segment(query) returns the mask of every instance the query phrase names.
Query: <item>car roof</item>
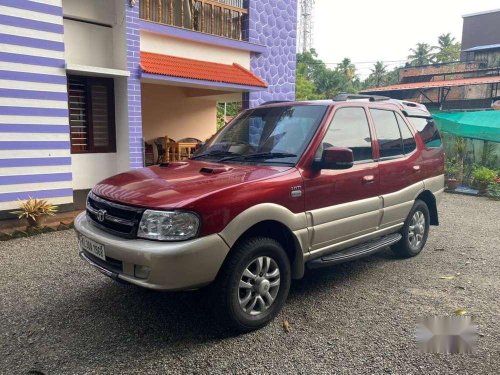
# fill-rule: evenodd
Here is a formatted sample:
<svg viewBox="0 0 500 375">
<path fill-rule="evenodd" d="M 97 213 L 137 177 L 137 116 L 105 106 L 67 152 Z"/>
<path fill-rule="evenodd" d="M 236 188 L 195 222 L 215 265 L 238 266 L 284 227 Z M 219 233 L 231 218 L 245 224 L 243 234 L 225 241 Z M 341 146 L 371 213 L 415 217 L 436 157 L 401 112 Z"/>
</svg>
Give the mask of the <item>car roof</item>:
<svg viewBox="0 0 500 375">
<path fill-rule="evenodd" d="M 393 99 L 389 97 L 364 95 L 348 94 L 340 94 L 330 100 L 322 99 L 324 100 L 296 101 L 274 101 L 263 103 L 260 107 L 275 107 L 295 105 L 319 105 L 330 106 L 347 102 L 364 102 L 372 104 L 376 104 L 377 109 L 378 108 L 386 106 L 392 109 L 397 108 L 407 116 L 412 117 L 430 117 L 432 116 L 424 104 L 403 100 Z"/>
</svg>

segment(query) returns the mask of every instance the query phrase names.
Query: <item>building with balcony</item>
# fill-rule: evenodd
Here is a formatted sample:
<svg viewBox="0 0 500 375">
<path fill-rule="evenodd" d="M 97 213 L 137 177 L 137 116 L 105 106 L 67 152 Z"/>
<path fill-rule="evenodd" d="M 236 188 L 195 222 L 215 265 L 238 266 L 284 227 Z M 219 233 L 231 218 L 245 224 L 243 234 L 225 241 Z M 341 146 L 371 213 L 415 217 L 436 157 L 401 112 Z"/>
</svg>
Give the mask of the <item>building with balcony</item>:
<svg viewBox="0 0 500 375">
<path fill-rule="evenodd" d="M 9 217 L 8 212 L 18 206 L 18 201 L 29 197 L 46 199 L 65 208 L 72 208 L 95 183 L 107 177 L 130 169 L 144 167 L 144 143 L 160 139 L 179 141 L 185 139 L 205 140 L 216 132 L 217 103 L 241 101 L 245 107 L 253 107 L 265 101 L 294 99 L 297 7 L 295 0 L 0 0 L 0 217 Z"/>
</svg>

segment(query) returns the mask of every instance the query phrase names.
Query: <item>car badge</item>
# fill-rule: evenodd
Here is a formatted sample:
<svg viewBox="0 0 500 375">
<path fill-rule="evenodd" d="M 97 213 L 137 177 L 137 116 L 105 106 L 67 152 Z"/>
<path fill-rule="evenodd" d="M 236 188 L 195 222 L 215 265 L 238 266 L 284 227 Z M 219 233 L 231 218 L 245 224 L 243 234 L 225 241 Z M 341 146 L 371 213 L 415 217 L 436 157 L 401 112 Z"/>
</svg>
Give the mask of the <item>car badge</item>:
<svg viewBox="0 0 500 375">
<path fill-rule="evenodd" d="M 102 209 L 97 212 L 97 220 L 102 223 L 105 220 L 107 212 L 106 210 L 102 210 Z"/>
<path fill-rule="evenodd" d="M 294 198 L 298 198 L 302 196 L 302 186 L 296 186 L 291 188 L 291 197 Z"/>
</svg>

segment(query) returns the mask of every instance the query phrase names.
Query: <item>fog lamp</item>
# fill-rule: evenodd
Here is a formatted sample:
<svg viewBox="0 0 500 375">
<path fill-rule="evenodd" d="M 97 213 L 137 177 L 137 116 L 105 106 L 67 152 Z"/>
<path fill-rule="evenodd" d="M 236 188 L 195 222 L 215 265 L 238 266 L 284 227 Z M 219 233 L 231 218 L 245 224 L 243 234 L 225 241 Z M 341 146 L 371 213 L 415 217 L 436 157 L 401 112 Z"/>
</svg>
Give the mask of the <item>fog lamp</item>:
<svg viewBox="0 0 500 375">
<path fill-rule="evenodd" d="M 149 276 L 151 270 L 150 267 L 146 266 L 139 265 L 135 265 L 134 268 L 134 275 L 136 278 L 143 279 L 147 279 Z"/>
</svg>

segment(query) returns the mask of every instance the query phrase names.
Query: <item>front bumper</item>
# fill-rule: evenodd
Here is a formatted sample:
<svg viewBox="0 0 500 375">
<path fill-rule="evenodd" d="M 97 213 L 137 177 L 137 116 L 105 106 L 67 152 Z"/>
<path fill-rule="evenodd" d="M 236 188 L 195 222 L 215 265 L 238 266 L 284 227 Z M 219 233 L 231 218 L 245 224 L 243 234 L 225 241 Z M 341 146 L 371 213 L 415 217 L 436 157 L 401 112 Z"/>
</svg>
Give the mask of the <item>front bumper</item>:
<svg viewBox="0 0 500 375">
<path fill-rule="evenodd" d="M 119 281 L 123 281 L 147 288 L 158 290 L 178 290 L 195 289 L 208 284 L 214 280 L 223 262 L 229 251 L 229 247 L 218 234 L 211 235 L 196 239 L 183 242 L 159 242 L 137 239 L 126 239 L 115 236 L 104 231 L 93 225 L 84 212 L 75 219 L 75 230 L 78 236 L 82 235 L 100 244 L 104 245 L 106 258 L 110 258 L 115 262 L 121 262 L 121 269 L 118 270 L 106 262 L 100 262 L 84 251 L 80 250 L 81 257 L 101 272 Z M 141 279 L 134 276 L 134 265 L 147 266 L 151 269 L 148 279 Z"/>
</svg>

